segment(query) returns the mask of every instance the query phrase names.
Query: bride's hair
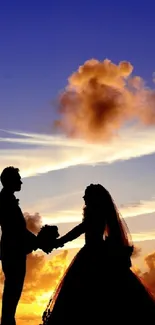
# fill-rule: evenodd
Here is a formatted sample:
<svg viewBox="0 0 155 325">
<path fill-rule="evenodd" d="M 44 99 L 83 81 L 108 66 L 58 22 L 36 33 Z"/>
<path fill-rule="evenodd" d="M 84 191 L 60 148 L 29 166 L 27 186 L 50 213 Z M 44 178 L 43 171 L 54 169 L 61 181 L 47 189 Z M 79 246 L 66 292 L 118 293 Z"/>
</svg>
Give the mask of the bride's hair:
<svg viewBox="0 0 155 325">
<path fill-rule="evenodd" d="M 108 236 L 114 242 L 119 245 L 126 246 L 132 246 L 132 242 L 130 234 L 126 224 L 124 220 L 120 216 L 119 212 L 109 192 L 100 184 L 91 184 L 86 188 L 84 197 L 86 205 L 84 208 L 84 217 L 83 219 L 89 222 L 89 218 L 94 220 L 100 226 L 104 227 L 104 235 Z"/>
</svg>

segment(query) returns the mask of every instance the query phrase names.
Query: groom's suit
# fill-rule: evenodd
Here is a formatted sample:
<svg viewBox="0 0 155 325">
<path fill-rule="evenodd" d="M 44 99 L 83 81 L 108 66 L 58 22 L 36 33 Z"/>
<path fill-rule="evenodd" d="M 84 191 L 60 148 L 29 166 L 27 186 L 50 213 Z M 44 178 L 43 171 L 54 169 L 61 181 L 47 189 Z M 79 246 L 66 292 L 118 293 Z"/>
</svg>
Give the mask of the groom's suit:
<svg viewBox="0 0 155 325">
<path fill-rule="evenodd" d="M 29 231 L 26 227 L 26 222 L 21 210 L 19 206 L 19 202 L 14 195 L 9 193 L 4 189 L 0 193 L 0 223 L 2 232 L 1 243 L 1 255 L 2 267 L 4 274 L 5 278 L 3 294 L 2 301 L 2 312 L 1 325 L 15 325 L 15 314 L 18 303 L 22 292 L 26 270 L 26 255 L 33 250 L 37 249 L 37 237 Z"/>
</svg>

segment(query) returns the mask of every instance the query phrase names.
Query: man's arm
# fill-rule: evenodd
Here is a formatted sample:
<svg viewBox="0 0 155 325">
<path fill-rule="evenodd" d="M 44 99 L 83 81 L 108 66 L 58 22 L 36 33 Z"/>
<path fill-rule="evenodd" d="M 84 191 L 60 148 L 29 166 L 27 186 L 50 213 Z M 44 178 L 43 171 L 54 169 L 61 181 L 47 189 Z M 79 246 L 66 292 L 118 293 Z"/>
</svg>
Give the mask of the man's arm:
<svg viewBox="0 0 155 325">
<path fill-rule="evenodd" d="M 26 230 L 26 248 L 27 254 L 31 253 L 33 250 L 37 250 L 39 248 L 38 245 L 37 236 L 27 229 Z"/>
</svg>

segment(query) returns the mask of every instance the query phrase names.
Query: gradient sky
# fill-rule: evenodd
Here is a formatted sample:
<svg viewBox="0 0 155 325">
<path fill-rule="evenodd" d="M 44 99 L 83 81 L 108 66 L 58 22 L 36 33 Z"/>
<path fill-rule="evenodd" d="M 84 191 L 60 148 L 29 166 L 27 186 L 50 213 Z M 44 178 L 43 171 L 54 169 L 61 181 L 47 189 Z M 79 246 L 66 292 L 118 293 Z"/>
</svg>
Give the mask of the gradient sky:
<svg viewBox="0 0 155 325">
<path fill-rule="evenodd" d="M 55 111 L 52 104 L 59 92 L 67 83 L 67 78 L 81 65 L 87 60 L 93 58 L 100 60 L 107 58 L 117 64 L 122 60 L 126 60 L 132 63 L 134 67 L 134 74 L 142 76 L 149 86 L 153 85 L 152 76 L 155 69 L 154 62 L 155 46 L 153 41 L 155 27 L 154 20 L 154 14 L 155 5 L 152 1 L 142 2 L 140 6 L 138 1 L 131 1 L 126 4 L 122 1 L 109 1 L 105 3 L 98 1 L 96 6 L 95 1 L 74 1 L 74 5 L 71 1 L 44 2 L 37 0 L 37 5 L 32 1 L 18 2 L 5 1 L 0 7 L 0 41 L 1 45 L 0 58 L 1 67 L 0 72 L 0 128 L 9 131 L 17 131 L 30 133 L 52 134 L 52 122 L 55 116 Z M 96 166 L 98 160 L 89 166 L 89 157 L 88 164 L 76 167 L 76 161 L 73 168 L 62 169 L 61 166 L 58 171 L 50 171 L 38 177 L 26 178 L 21 197 L 24 209 L 35 206 L 39 210 L 39 202 L 47 198 L 54 200 L 54 196 L 77 193 L 73 199 L 69 198 L 69 205 L 75 205 L 81 203 L 82 192 L 87 184 L 92 181 L 103 182 L 111 191 L 119 205 L 137 203 L 141 200 L 148 201 L 153 198 L 155 192 L 154 177 L 155 147 L 153 142 L 150 150 L 145 150 L 138 155 L 129 153 L 126 161 L 117 161 L 110 164 L 102 164 L 102 156 L 100 160 L 100 165 Z M 1 165 L 13 162 L 18 149 L 28 160 L 27 151 L 32 153 L 33 149 L 27 141 L 26 145 L 1 141 Z M 50 152 L 49 160 L 55 156 L 55 166 L 63 159 L 63 155 L 68 155 L 64 149 L 64 142 L 59 148 L 47 147 Z M 155 132 L 153 128 L 150 133 L 146 131 L 141 140 L 141 148 L 144 140 L 149 133 L 148 143 L 152 139 Z M 16 135 L 1 132 L 1 138 L 16 138 Z M 30 159 L 27 167 L 35 169 L 35 161 Z M 139 146 L 139 136 L 137 136 L 137 150 Z M 136 135 L 132 133 L 132 144 Z M 44 151 L 43 151 L 41 165 L 42 169 Z M 32 144 L 36 150 L 36 143 Z M 69 159 L 73 152 L 69 152 Z M 130 143 L 130 134 L 127 139 Z M 41 213 L 47 212 L 42 209 Z M 56 209 L 60 206 L 58 202 Z"/>
<path fill-rule="evenodd" d="M 27 176 L 24 180 L 23 191 L 19 195 L 23 211 L 31 213 L 39 212 L 43 218 L 48 218 L 49 222 L 59 223 L 61 234 L 80 220 L 83 203 L 82 198 L 85 186 L 92 182 L 100 182 L 108 188 L 126 219 L 134 238 L 143 249 L 144 254 L 155 250 L 155 128 L 126 132 L 123 141 L 119 140 L 112 147 L 88 148 L 87 145 L 61 138 L 58 145 L 55 137 L 52 133 L 52 123 L 56 115 L 53 103 L 61 90 L 66 86 L 68 77 L 89 59 L 103 60 L 107 58 L 117 64 L 121 61 L 129 61 L 134 67 L 134 74 L 139 75 L 146 81 L 147 86 L 154 87 L 152 80 L 155 69 L 155 45 L 154 41 L 155 27 L 154 15 L 155 9 L 154 1 L 108 1 L 53 1 L 7 1 L 0 3 L 0 129 L 5 130 L 0 132 L 0 167 L 1 171 L 6 165 L 15 165 L 20 167 L 23 176 Z"/>
</svg>

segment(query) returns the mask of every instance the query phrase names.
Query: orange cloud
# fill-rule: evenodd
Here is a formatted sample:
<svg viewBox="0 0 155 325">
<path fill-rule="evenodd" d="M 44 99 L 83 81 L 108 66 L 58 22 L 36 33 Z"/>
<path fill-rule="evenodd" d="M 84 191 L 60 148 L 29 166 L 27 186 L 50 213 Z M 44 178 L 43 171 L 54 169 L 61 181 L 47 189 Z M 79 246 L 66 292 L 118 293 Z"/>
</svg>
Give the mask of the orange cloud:
<svg viewBox="0 0 155 325">
<path fill-rule="evenodd" d="M 33 215 L 30 214 L 26 212 L 25 211 L 24 216 L 26 221 L 27 227 L 29 230 L 35 234 L 37 234 L 41 228 L 42 224 L 42 217 L 38 214 L 40 213 L 36 213 Z"/>
<path fill-rule="evenodd" d="M 29 254 L 27 260 L 27 271 L 22 295 L 18 306 L 17 313 L 17 323 L 19 319 L 19 324 L 22 325 L 31 320 L 35 325 L 41 323 L 42 314 L 54 290 L 67 267 L 69 263 L 68 255 L 68 251 L 63 251 L 57 255 L 53 256 L 49 256 L 47 260 L 46 255 L 40 254 Z M 0 299 L 1 301 L 4 277 L 1 269 L 0 272 Z"/>
<path fill-rule="evenodd" d="M 59 98 L 58 103 L 58 111 L 60 115 L 60 119 L 55 122 L 55 126 L 71 137 L 83 138 L 87 140 L 94 140 L 99 141 L 108 140 L 115 136 L 120 129 L 124 126 L 126 122 L 132 122 L 136 119 L 143 125 L 155 125 L 155 92 L 145 87 L 145 84 L 141 77 L 132 77 L 133 66 L 128 62 L 121 62 L 117 65 L 108 60 L 100 61 L 92 59 L 87 61 L 74 73 L 69 77 L 67 86 Z"/>
<path fill-rule="evenodd" d="M 133 259 L 138 257 L 139 255 L 140 257 L 141 251 L 141 247 L 135 246 L 134 244 L 134 248 L 132 256 Z"/>
<path fill-rule="evenodd" d="M 26 325 L 30 324 L 33 325 L 37 325 L 41 324 L 41 318 L 34 314 L 34 316 L 32 313 L 31 315 L 19 316 L 17 319 L 18 324 L 21 325 Z"/>
<path fill-rule="evenodd" d="M 38 254 L 31 254 L 28 256 L 27 263 L 27 271 L 23 293 L 22 300 L 24 302 L 29 302 L 33 300 L 37 301 L 38 292 L 40 296 L 43 294 L 50 292 L 52 293 L 59 280 L 63 274 L 64 271 L 67 266 L 68 261 L 67 256 L 68 252 L 64 250 L 59 254 L 49 259 L 44 255 Z"/>
<path fill-rule="evenodd" d="M 148 288 L 155 297 L 155 252 L 152 253 L 147 255 L 144 260 L 146 264 L 147 267 L 147 271 L 145 272 L 141 272 L 141 270 L 137 268 L 134 269 L 135 273 L 139 275 L 137 276 L 140 276 L 141 280 L 146 284 Z"/>
</svg>

